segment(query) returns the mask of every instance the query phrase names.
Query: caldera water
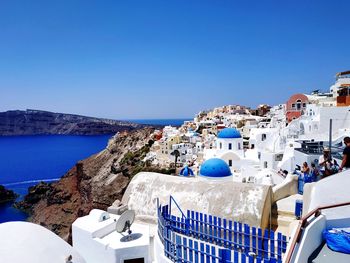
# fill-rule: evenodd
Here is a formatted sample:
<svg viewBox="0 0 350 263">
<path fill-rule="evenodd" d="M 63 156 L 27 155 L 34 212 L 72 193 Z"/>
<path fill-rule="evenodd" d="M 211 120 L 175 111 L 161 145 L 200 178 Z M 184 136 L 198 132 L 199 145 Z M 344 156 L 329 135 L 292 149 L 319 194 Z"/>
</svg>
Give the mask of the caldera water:
<svg viewBox="0 0 350 263">
<path fill-rule="evenodd" d="M 21 200 L 27 193 L 29 187 L 37 184 L 42 181 L 47 182 L 52 182 L 56 181 L 61 177 L 79 161 L 88 157 L 100 151 L 106 147 L 108 140 L 112 135 L 89 136 L 69 136 L 54 135 L 50 136 L 18 136 L 0 137 L 0 185 L 4 185 L 8 189 L 15 191 L 19 196 L 16 201 Z M 22 221 L 27 219 L 28 215 L 13 207 L 13 202 L 0 204 L 0 223 L 11 221 Z M 185 120 L 190 120 L 189 119 L 146 119 L 130 120 L 131 122 L 161 126 L 169 125 L 176 126 L 182 125 Z"/>
<path fill-rule="evenodd" d="M 106 147 L 109 139 L 112 135 L 90 136 L 58 136 L 24 136 L 0 137 L 0 184 L 16 192 L 19 196 L 17 200 L 21 200 L 28 190 L 28 187 L 35 185 L 41 181 L 50 182 L 58 180 L 61 177 L 80 160 L 84 159 L 100 151 Z M 25 220 L 27 215 L 13 207 L 13 202 L 0 204 L 0 222 Z"/>
</svg>

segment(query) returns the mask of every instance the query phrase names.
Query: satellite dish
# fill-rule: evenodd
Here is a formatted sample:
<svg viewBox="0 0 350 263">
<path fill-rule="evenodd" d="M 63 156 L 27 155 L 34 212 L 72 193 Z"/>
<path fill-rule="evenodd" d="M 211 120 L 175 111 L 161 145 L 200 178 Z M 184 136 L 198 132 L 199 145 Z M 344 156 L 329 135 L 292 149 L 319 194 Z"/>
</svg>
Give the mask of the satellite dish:
<svg viewBox="0 0 350 263">
<path fill-rule="evenodd" d="M 135 214 L 134 210 L 127 210 L 122 214 L 117 222 L 116 227 L 116 231 L 120 233 L 122 233 L 128 231 L 128 233 L 130 236 L 131 232 L 130 228 L 135 218 Z"/>
</svg>

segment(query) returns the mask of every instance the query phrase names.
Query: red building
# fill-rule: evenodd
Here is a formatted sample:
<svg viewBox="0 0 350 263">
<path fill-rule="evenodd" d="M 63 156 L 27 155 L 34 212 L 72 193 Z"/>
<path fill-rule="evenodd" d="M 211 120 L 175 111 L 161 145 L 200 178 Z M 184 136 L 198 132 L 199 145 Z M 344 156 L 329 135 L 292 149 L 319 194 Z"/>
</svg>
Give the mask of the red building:
<svg viewBox="0 0 350 263">
<path fill-rule="evenodd" d="M 300 117 L 305 109 L 307 104 L 309 104 L 309 101 L 306 95 L 302 94 L 295 94 L 290 97 L 286 104 L 286 118 L 288 122 L 291 122 L 292 120 Z"/>
</svg>

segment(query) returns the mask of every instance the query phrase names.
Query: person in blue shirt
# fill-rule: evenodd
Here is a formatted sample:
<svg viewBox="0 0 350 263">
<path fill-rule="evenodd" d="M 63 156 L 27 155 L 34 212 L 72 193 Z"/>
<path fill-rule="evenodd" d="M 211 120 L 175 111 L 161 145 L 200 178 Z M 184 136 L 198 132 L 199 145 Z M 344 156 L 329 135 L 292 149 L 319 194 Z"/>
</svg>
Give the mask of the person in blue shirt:
<svg viewBox="0 0 350 263">
<path fill-rule="evenodd" d="M 310 175 L 311 177 L 311 182 L 315 182 L 319 179 L 320 173 L 319 169 L 316 167 L 315 163 L 311 163 Z"/>
</svg>

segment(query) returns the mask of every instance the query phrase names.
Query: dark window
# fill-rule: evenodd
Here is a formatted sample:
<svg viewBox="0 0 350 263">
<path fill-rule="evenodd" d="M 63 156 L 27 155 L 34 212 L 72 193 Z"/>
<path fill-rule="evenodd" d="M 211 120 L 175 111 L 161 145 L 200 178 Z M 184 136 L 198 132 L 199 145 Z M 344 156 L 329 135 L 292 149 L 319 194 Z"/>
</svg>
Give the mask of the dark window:
<svg viewBox="0 0 350 263">
<path fill-rule="evenodd" d="M 229 166 L 232 167 L 232 160 L 229 160 Z"/>
<path fill-rule="evenodd" d="M 144 263 L 144 261 L 145 263 L 144 258 L 137 258 L 133 259 L 130 259 L 124 260 L 124 263 Z"/>
<path fill-rule="evenodd" d="M 297 100 L 296 103 L 297 110 L 300 110 L 301 108 L 301 100 Z"/>
<path fill-rule="evenodd" d="M 268 166 L 268 164 L 266 160 L 264 163 L 264 168 L 267 168 Z"/>
<path fill-rule="evenodd" d="M 282 161 L 283 157 L 283 154 L 279 154 L 275 155 L 275 161 Z"/>
<path fill-rule="evenodd" d="M 232 143 L 229 143 L 228 145 L 228 149 L 231 150 L 232 148 Z"/>
</svg>

